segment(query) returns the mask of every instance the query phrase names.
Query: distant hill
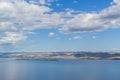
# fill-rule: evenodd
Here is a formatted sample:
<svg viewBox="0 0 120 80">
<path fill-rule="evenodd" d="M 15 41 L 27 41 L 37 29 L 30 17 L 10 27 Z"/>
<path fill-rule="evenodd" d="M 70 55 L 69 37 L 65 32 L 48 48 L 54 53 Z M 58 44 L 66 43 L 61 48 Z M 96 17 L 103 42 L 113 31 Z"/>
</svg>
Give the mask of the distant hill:
<svg viewBox="0 0 120 80">
<path fill-rule="evenodd" d="M 92 60 L 120 60 L 120 53 L 116 52 L 93 52 L 81 51 L 77 51 L 75 52 L 17 52 L 11 53 L 13 52 L 8 53 L 4 53 L 0 54 L 0 58 L 11 58 L 12 57 L 17 59 L 21 59 L 22 61 L 22 59 L 31 60 L 46 59 L 77 59 Z"/>
</svg>

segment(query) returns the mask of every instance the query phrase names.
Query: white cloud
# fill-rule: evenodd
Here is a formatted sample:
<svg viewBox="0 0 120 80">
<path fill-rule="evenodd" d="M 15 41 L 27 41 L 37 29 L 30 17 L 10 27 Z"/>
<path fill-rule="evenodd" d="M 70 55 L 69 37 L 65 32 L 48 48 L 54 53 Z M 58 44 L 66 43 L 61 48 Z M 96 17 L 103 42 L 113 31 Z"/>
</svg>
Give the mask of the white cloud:
<svg viewBox="0 0 120 80">
<path fill-rule="evenodd" d="M 47 5 L 51 5 L 51 3 L 56 1 L 58 0 L 29 0 L 30 3 L 35 4 Z"/>
<path fill-rule="evenodd" d="M 81 39 L 83 37 L 77 36 L 75 36 L 72 38 L 76 40 L 77 39 Z"/>
<path fill-rule="evenodd" d="M 119 28 L 120 26 L 120 12 L 119 14 L 120 8 L 120 0 L 114 0 L 114 2 L 115 4 L 109 7 L 104 9 L 97 13 L 98 12 L 84 13 L 78 13 L 80 11 L 75 11 L 71 9 L 67 9 L 67 11 L 63 12 L 53 12 L 55 11 L 51 8 L 45 5 L 46 4 L 56 1 L 58 0 L 39 0 L 39 2 L 34 0 L 29 0 L 32 2 L 30 3 L 29 3 L 23 0 L 16 0 L 18 1 L 12 0 L 0 0 L 0 35 L 4 36 L 3 37 L 0 42 L 3 43 L 7 42 L 7 40 L 10 44 L 10 40 L 8 40 L 8 36 L 5 32 L 9 32 L 17 34 L 16 36 L 21 32 L 31 31 L 37 29 L 49 29 L 53 28 L 57 29 L 62 32 L 67 33 L 87 32 L 92 31 L 97 31 L 104 30 L 110 28 Z M 11 40 L 11 43 L 16 43 L 17 42 L 22 40 L 23 39 L 15 40 L 14 38 L 10 38 L 14 40 L 13 42 Z M 43 5 L 37 5 L 37 3 L 40 4 L 45 4 Z M 20 37 L 21 38 L 20 34 L 18 37 Z M 78 12 L 76 14 L 74 13 Z M 22 33 L 21 35 L 23 35 Z M 3 40 L 4 38 L 4 42 Z M 5 34 L 7 35 L 4 35 Z"/>
<path fill-rule="evenodd" d="M 39 3 L 42 4 L 46 4 L 46 1 L 44 0 L 39 0 Z"/>
<path fill-rule="evenodd" d="M 57 7 L 61 6 L 63 4 L 56 4 Z"/>
<path fill-rule="evenodd" d="M 120 51 L 120 48 L 112 48 L 112 51 Z"/>
<path fill-rule="evenodd" d="M 94 12 L 90 13 L 82 13 L 74 15 L 74 17 L 66 21 L 66 25 L 65 23 L 63 28 L 62 26 L 62 29 L 65 33 L 66 31 L 69 32 L 81 32 L 85 31 L 83 32 L 90 31 L 100 31 L 105 29 L 112 28 L 120 27 L 120 13 L 117 11 L 120 11 L 120 3 L 119 5 L 120 1 L 120 0 L 115 0 L 114 2 L 118 3 L 115 5 L 113 5 L 109 7 L 104 9 L 98 13 Z"/>
<path fill-rule="evenodd" d="M 4 36 L 3 37 L 0 42 L 1 44 L 4 43 L 10 43 L 11 41 L 11 44 L 22 40 L 15 40 L 14 38 L 10 38 L 14 40 L 13 41 L 8 40 L 8 36 L 6 33 L 7 32 L 11 32 L 17 34 L 18 34 L 22 31 L 23 32 L 28 32 L 29 35 L 29 30 L 41 29 L 45 29 L 49 28 L 54 27 L 62 23 L 63 21 L 64 20 L 59 17 L 61 17 L 60 14 L 55 13 L 49 14 L 48 13 L 49 11 L 50 13 L 52 9 L 46 6 L 40 6 L 33 4 L 27 3 L 26 1 L 22 0 L 14 1 L 14 4 L 12 0 L 0 0 L 0 6 L 1 4 L 0 9 L 0 35 Z M 21 38 L 21 36 L 17 36 L 16 34 L 16 36 Z M 6 34 L 7 35 L 3 35 L 5 34 Z"/>
<path fill-rule="evenodd" d="M 73 3 L 75 4 L 79 2 L 74 0 Z"/>
<path fill-rule="evenodd" d="M 55 35 L 55 33 L 53 32 L 51 32 L 47 35 L 50 37 L 56 36 Z"/>
<path fill-rule="evenodd" d="M 8 32 L 5 32 L 5 37 L 1 38 L 0 40 L 0 44 L 9 43 L 15 44 L 20 41 L 22 41 L 26 39 L 26 35 L 25 37 L 22 33 Z"/>
<path fill-rule="evenodd" d="M 75 40 L 82 39 L 82 37 L 77 35 L 78 36 L 74 36 L 70 38 L 67 39 L 69 40 Z"/>
<path fill-rule="evenodd" d="M 120 4 L 120 0 L 113 0 L 116 4 Z"/>
</svg>

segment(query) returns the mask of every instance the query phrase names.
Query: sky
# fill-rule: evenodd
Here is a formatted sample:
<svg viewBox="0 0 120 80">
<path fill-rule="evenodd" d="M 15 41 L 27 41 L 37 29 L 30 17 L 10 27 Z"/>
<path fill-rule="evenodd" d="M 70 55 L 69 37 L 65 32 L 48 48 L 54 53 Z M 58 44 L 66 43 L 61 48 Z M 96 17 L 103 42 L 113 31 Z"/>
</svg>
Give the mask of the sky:
<svg viewBox="0 0 120 80">
<path fill-rule="evenodd" d="M 120 21 L 120 0 L 0 0 L 0 52 L 38 52 L 59 51 L 97 51 L 120 52 Z"/>
</svg>

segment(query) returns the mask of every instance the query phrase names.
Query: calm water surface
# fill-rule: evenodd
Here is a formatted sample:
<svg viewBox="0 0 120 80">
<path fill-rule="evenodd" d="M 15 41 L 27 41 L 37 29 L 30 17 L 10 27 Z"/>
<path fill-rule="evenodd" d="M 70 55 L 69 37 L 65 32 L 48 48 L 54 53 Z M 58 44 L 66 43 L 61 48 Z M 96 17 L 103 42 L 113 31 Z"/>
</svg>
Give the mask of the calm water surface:
<svg viewBox="0 0 120 80">
<path fill-rule="evenodd" d="M 0 58 L 0 80 L 120 80 L 120 61 L 118 60 L 68 60 L 50 61 L 32 61 L 18 60 L 7 58 Z"/>
</svg>

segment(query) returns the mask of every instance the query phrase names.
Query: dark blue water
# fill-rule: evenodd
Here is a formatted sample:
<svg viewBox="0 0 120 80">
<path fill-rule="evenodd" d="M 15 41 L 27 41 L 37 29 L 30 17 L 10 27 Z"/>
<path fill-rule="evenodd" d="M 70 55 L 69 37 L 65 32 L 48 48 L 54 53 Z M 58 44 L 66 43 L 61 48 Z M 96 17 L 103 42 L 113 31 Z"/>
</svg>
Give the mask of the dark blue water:
<svg viewBox="0 0 120 80">
<path fill-rule="evenodd" d="M 18 60 L 6 58 L 0 58 L 0 80 L 120 80 L 120 61 L 118 60 L 69 60 L 51 61 L 36 61 Z"/>
</svg>

